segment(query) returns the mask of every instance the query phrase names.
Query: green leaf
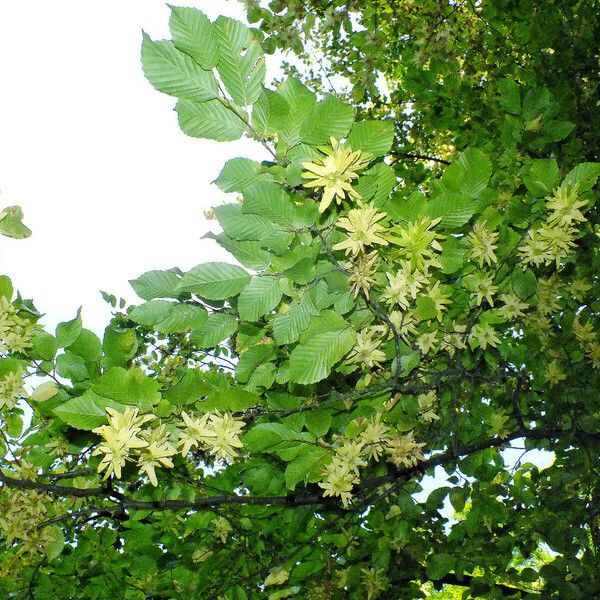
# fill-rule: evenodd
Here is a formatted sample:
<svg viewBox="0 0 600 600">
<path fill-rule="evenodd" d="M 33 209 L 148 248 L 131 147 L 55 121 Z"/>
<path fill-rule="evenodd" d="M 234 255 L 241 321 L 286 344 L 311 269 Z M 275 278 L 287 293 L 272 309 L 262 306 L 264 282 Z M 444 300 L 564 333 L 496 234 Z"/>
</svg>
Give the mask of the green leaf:
<svg viewBox="0 0 600 600">
<path fill-rule="evenodd" d="M 243 440 L 245 447 L 251 452 L 262 452 L 266 450 L 276 449 L 282 442 L 297 441 L 305 441 L 309 442 L 314 441 L 314 437 L 307 433 L 297 431 L 281 423 L 260 423 L 246 433 Z"/>
<path fill-rule="evenodd" d="M 204 384 L 204 379 L 202 373 L 195 369 L 188 369 L 183 377 L 173 386 L 163 393 L 165 399 L 177 406 L 183 406 L 189 403 L 198 401 L 206 392 Z"/>
<path fill-rule="evenodd" d="M 54 381 L 46 381 L 35 388 L 35 389 L 30 396 L 30 400 L 34 401 L 39 403 L 44 402 L 51 398 L 55 396 L 59 393 L 59 388 Z"/>
<path fill-rule="evenodd" d="M 441 243 L 442 251 L 439 257 L 443 272 L 447 274 L 451 274 L 456 272 L 461 269 L 465 262 L 465 256 L 469 250 L 469 246 L 465 238 L 458 239 L 454 237 L 449 237 L 448 239 Z"/>
<path fill-rule="evenodd" d="M 68 425 L 74 428 L 84 430 L 91 430 L 106 423 L 107 420 L 105 407 L 109 406 L 119 410 L 123 409 L 119 404 L 98 396 L 93 392 L 88 390 L 83 395 L 73 398 L 54 408 L 52 412 Z"/>
<path fill-rule="evenodd" d="M 203 69 L 190 57 L 176 48 L 171 41 L 154 41 L 144 32 L 142 47 L 142 63 L 145 75 L 151 84 L 159 91 L 180 98 L 201 102 L 216 98 L 218 94 L 218 82 L 212 73 Z"/>
<path fill-rule="evenodd" d="M 0 275 L 0 295 L 10 301 L 13 295 L 13 287 L 11 279 L 5 275 Z"/>
<path fill-rule="evenodd" d="M 138 347 L 138 342 L 135 330 L 131 328 L 120 328 L 110 325 L 105 330 L 103 342 L 103 350 L 105 355 L 103 361 L 105 367 L 116 366 L 122 366 L 128 363 L 135 354 Z"/>
<path fill-rule="evenodd" d="M 301 141 L 307 144 L 314 145 L 319 145 L 328 144 L 331 137 L 340 140 L 347 135 L 354 121 L 354 108 L 332 95 L 327 95 L 323 101 L 319 102 L 309 114 L 306 120 L 301 127 Z"/>
<path fill-rule="evenodd" d="M 486 188 L 492 173 L 492 165 L 490 159 L 480 150 L 473 148 L 469 148 L 461 153 L 456 161 L 446 169 L 443 175 L 439 181 L 441 188 L 451 192 L 455 192 L 469 196 L 475 197 Z"/>
<path fill-rule="evenodd" d="M 65 544 L 65 540 L 63 530 L 57 525 L 50 525 L 44 529 L 45 544 L 44 549 L 45 554 L 48 561 L 51 561 L 59 556 L 63 551 Z"/>
<path fill-rule="evenodd" d="M 431 200 L 426 206 L 425 215 L 433 219 L 440 217 L 442 218 L 441 222 L 439 226 L 448 229 L 458 228 L 468 222 L 479 209 L 479 204 L 468 195 L 454 192 L 444 191 Z"/>
<path fill-rule="evenodd" d="M 440 553 L 434 555 L 428 559 L 426 570 L 427 576 L 432 580 L 437 580 L 441 579 L 454 568 L 454 557 L 446 553 Z"/>
<path fill-rule="evenodd" d="M 551 193 L 558 183 L 559 175 L 559 169 L 555 158 L 541 159 L 533 160 L 527 165 L 522 177 L 529 193 L 537 197 L 545 196 Z"/>
<path fill-rule="evenodd" d="M 306 413 L 306 429 L 318 437 L 322 437 L 326 435 L 330 428 L 332 423 L 332 415 L 330 411 L 324 408 L 314 408 Z"/>
<path fill-rule="evenodd" d="M 425 320 L 435 319 L 437 315 L 437 310 L 435 304 L 431 298 L 427 296 L 419 296 L 417 299 L 415 308 L 414 313 L 418 320 L 422 321 Z"/>
<path fill-rule="evenodd" d="M 254 105 L 252 115 L 252 126 L 254 130 L 263 135 L 267 136 L 275 133 L 285 126 L 286 121 L 289 117 L 290 107 L 286 99 L 280 94 L 271 90 L 263 89 L 259 98 Z"/>
<path fill-rule="evenodd" d="M 65 348 L 71 345 L 79 336 L 82 330 L 81 307 L 77 310 L 77 315 L 73 320 L 61 323 L 57 325 L 55 334 L 58 347 Z"/>
<path fill-rule="evenodd" d="M 353 124 L 347 139 L 347 144 L 354 150 L 361 150 L 376 157 L 385 155 L 390 151 L 394 137 L 394 121 L 389 118 L 384 120 L 378 120 L 357 122 Z"/>
<path fill-rule="evenodd" d="M 391 194 L 397 183 L 396 176 L 392 168 L 384 162 L 379 162 L 363 173 L 354 187 L 356 192 L 360 194 L 364 201 L 369 200 L 378 208 L 382 208 L 387 211 Z"/>
<path fill-rule="evenodd" d="M 285 471 L 285 480 L 287 489 L 291 491 L 301 482 L 313 482 L 318 481 L 323 467 L 326 463 L 331 453 L 325 448 L 313 447 L 308 446 L 303 449 L 288 465 Z"/>
<path fill-rule="evenodd" d="M 275 357 L 275 348 L 273 344 L 256 344 L 242 354 L 237 364 L 235 373 L 236 379 L 242 383 L 247 383 L 258 366 L 266 363 Z"/>
<path fill-rule="evenodd" d="M 243 214 L 242 208 L 239 204 L 230 203 L 215 208 L 215 213 L 220 224 L 226 234 L 231 238 L 241 241 L 247 241 L 251 240 L 260 242 L 261 247 L 266 247 L 278 253 L 286 252 L 292 237 L 284 228 L 261 216 L 252 214 Z"/>
<path fill-rule="evenodd" d="M 314 336 L 307 341 L 298 345 L 292 352 L 290 356 L 290 366 L 289 377 L 291 381 L 303 384 L 315 383 L 327 377 L 331 371 L 332 367 L 351 350 L 355 343 L 356 335 L 354 330 L 348 328 L 342 330 L 325 332 Z"/>
<path fill-rule="evenodd" d="M 237 322 L 235 318 L 230 315 L 222 313 L 210 313 L 205 323 L 199 328 L 193 330 L 190 336 L 190 342 L 199 348 L 211 348 L 216 346 L 221 342 L 231 336 L 237 329 Z"/>
<path fill-rule="evenodd" d="M 102 345 L 100 339 L 91 331 L 87 329 L 82 329 L 80 334 L 75 342 L 69 346 L 69 351 L 81 357 L 87 362 L 96 362 L 100 360 L 102 355 Z"/>
<path fill-rule="evenodd" d="M 232 254 L 234 258 L 247 268 L 258 271 L 268 268 L 271 262 L 271 256 L 269 252 L 263 248 L 263 242 L 254 240 L 246 241 L 236 240 L 223 233 L 216 235 L 211 234 L 206 236 L 215 239 L 219 245 Z"/>
<path fill-rule="evenodd" d="M 128 314 L 128 318 L 137 323 L 144 326 L 153 326 L 167 318 L 173 309 L 175 303 L 164 300 L 152 300 L 133 308 Z"/>
<path fill-rule="evenodd" d="M 239 139 L 245 131 L 246 126 L 240 116 L 217 100 L 209 100 L 205 102 L 197 102 L 182 99 L 177 102 L 176 109 L 180 127 L 185 134 L 194 137 L 224 141 L 230 141 Z"/>
<path fill-rule="evenodd" d="M 0 233 L 6 236 L 17 239 L 23 239 L 31 236 L 31 230 L 23 224 L 23 210 L 18 206 L 9 206 L 0 211 Z"/>
<path fill-rule="evenodd" d="M 179 288 L 182 291 L 191 292 L 201 297 L 211 300 L 222 300 L 236 296 L 251 281 L 251 276 L 241 267 L 227 263 L 217 262 L 208 262 L 197 266 L 183 275 Z"/>
<path fill-rule="evenodd" d="M 511 279 L 511 284 L 514 292 L 520 299 L 525 300 L 531 299 L 531 297 L 537 292 L 537 278 L 534 272 L 530 268 L 524 271 L 518 267 L 514 269 Z"/>
<path fill-rule="evenodd" d="M 214 23 L 219 41 L 220 53 L 217 68 L 222 81 L 233 102 L 242 106 L 253 104 L 258 98 L 261 92 L 266 70 L 263 51 L 259 43 L 253 39 L 250 31 L 242 22 L 221 16 Z"/>
<path fill-rule="evenodd" d="M 269 175 L 263 172 L 263 166 L 258 162 L 245 158 L 235 158 L 227 161 L 214 183 L 224 192 L 242 192 L 250 185 L 262 179 L 270 179 Z"/>
<path fill-rule="evenodd" d="M 40 359 L 48 361 L 52 361 L 57 351 L 58 345 L 56 339 L 50 334 L 41 330 L 37 330 L 33 332 L 32 343 L 32 358 Z"/>
<path fill-rule="evenodd" d="M 240 294 L 238 302 L 238 309 L 241 321 L 254 321 L 267 314 L 277 307 L 282 298 L 282 294 L 278 281 L 275 277 L 267 276 L 260 276 L 252 279 Z"/>
<path fill-rule="evenodd" d="M 133 280 L 128 281 L 138 296 L 145 300 L 151 300 L 155 298 L 176 298 L 177 294 L 175 291 L 179 283 L 179 277 L 174 271 L 166 271 L 154 270 L 145 273 Z"/>
<path fill-rule="evenodd" d="M 572 132 L 575 127 L 574 123 L 568 121 L 558 120 L 550 120 L 545 122 L 542 131 L 543 136 L 540 141 L 544 143 L 553 143 L 564 139 Z"/>
<path fill-rule="evenodd" d="M 586 163 L 581 163 L 571 170 L 564 179 L 562 183 L 563 186 L 572 186 L 577 184 L 579 193 L 582 193 L 590 189 L 595 185 L 597 180 L 600 175 L 600 162 L 588 162 Z"/>
<path fill-rule="evenodd" d="M 121 404 L 129 404 L 138 406 L 144 412 L 150 411 L 160 400 L 160 384 L 146 375 L 140 368 L 127 369 L 120 367 L 111 367 L 93 383 L 92 389 L 96 394 L 115 401 Z"/>
<path fill-rule="evenodd" d="M 13 357 L 9 357 L 7 358 L 0 358 L 0 378 L 4 377 L 10 373 L 22 374 L 23 368 L 23 362 Z"/>
<path fill-rule="evenodd" d="M 89 379 L 90 375 L 86 363 L 83 358 L 69 351 L 67 351 L 56 358 L 56 371 L 58 375 L 74 382 L 82 382 Z"/>
<path fill-rule="evenodd" d="M 508 79 L 504 79 L 497 82 L 499 93 L 501 94 L 499 100 L 500 104 L 508 113 L 515 114 L 519 114 L 521 111 L 521 101 L 519 84 L 514 81 Z"/>
<path fill-rule="evenodd" d="M 318 217 L 318 210 L 314 204 L 314 211 L 303 211 L 294 205 L 289 195 L 278 185 L 272 182 L 263 181 L 250 186 L 245 190 L 242 208 L 242 213 L 259 215 L 268 220 L 293 230 L 304 229 L 311 226 Z"/>
<path fill-rule="evenodd" d="M 208 312 L 202 307 L 189 304 L 175 304 L 166 318 L 156 325 L 156 330 L 162 333 L 185 333 L 203 325 L 208 316 Z"/>
<path fill-rule="evenodd" d="M 309 296 L 307 294 L 301 301 L 292 303 L 287 313 L 279 315 L 273 319 L 272 324 L 274 337 L 278 345 L 290 344 L 298 341 L 301 333 L 310 325 L 312 317 L 316 316 L 320 313 L 314 306 Z"/>
<path fill-rule="evenodd" d="M 459 513 L 463 511 L 467 500 L 469 496 L 469 490 L 465 488 L 458 487 L 452 489 L 449 493 L 449 498 L 452 505 L 455 511 Z"/>
<path fill-rule="evenodd" d="M 313 111 L 316 104 L 316 98 L 315 94 L 311 92 L 297 78 L 288 78 L 278 87 L 278 92 L 288 104 L 289 109 L 286 116 L 281 121 L 278 125 L 277 132 L 281 141 L 289 147 L 294 146 L 300 142 L 300 132 L 304 121 Z"/>
<path fill-rule="evenodd" d="M 171 12 L 169 24 L 174 45 L 192 58 L 204 69 L 210 70 L 217 65 L 219 54 L 219 41 L 214 27 L 204 13 L 194 8 L 170 6 Z"/>
</svg>

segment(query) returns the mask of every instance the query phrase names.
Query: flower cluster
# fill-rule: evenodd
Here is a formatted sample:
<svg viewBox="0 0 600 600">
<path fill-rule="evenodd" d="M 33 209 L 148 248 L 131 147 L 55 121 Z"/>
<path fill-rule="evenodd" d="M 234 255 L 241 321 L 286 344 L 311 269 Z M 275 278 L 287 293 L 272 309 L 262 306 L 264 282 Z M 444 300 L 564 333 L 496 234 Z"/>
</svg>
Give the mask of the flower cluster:
<svg viewBox="0 0 600 600">
<path fill-rule="evenodd" d="M 44 493 L 33 490 L 8 489 L 4 491 L 1 504 L 0 521 L 0 529 L 6 542 L 10 546 L 15 540 L 27 541 L 34 535 L 38 525 L 47 513 L 49 497 Z"/>
<path fill-rule="evenodd" d="M 580 318 L 581 314 L 578 314 L 574 320 L 573 326 L 573 330 L 576 338 L 586 355 L 588 359 L 592 364 L 593 368 L 600 369 L 600 342 L 597 341 L 597 337 L 590 322 L 581 323 Z"/>
<path fill-rule="evenodd" d="M 425 459 L 421 449 L 426 445 L 423 443 L 418 443 L 415 441 L 413 431 L 406 434 L 393 436 L 388 442 L 387 449 L 389 456 L 389 460 L 398 467 L 402 467 L 410 468 L 416 466 L 417 463 Z"/>
<path fill-rule="evenodd" d="M 345 265 L 348 272 L 348 278 L 351 290 L 355 299 L 362 292 L 368 300 L 371 286 L 375 283 L 374 275 L 377 269 L 378 254 L 375 250 L 369 253 L 359 255 L 354 262 L 350 261 Z"/>
<path fill-rule="evenodd" d="M 358 172 L 364 168 L 367 163 L 360 150 L 353 152 L 351 148 L 342 146 L 334 137 L 330 138 L 331 148 L 321 148 L 322 157 L 312 162 L 306 162 L 301 165 L 307 170 L 302 173 L 302 177 L 309 180 L 303 185 L 308 188 L 323 188 L 323 195 L 319 207 L 319 212 L 324 212 L 330 205 L 334 199 L 338 205 L 346 198 L 360 199 L 359 194 L 352 188 L 352 181 L 358 177 Z"/>
<path fill-rule="evenodd" d="M 373 329 L 365 329 L 358 333 L 354 348 L 348 356 L 349 363 L 362 364 L 370 368 L 377 367 L 382 367 L 381 363 L 386 360 L 385 353 L 380 349 L 381 341 L 374 338 L 375 332 Z"/>
<path fill-rule="evenodd" d="M 30 321 L 19 316 L 16 307 L 4 296 L 0 296 L 0 352 L 14 352 L 22 353 L 32 346 L 32 337 L 35 325 Z"/>
<path fill-rule="evenodd" d="M 340 498 L 344 506 L 348 507 L 351 500 L 353 487 L 360 483 L 360 468 L 367 466 L 369 460 L 374 459 L 377 463 L 382 455 L 388 455 L 388 460 L 398 467 L 412 467 L 424 458 L 421 449 L 426 445 L 415 441 L 413 431 L 403 435 L 392 433 L 387 425 L 381 421 L 383 416 L 379 413 L 366 422 L 362 417 L 353 422 L 362 429 L 356 440 L 350 440 L 340 437 L 339 444 L 334 450 L 333 458 L 325 467 L 322 472 L 322 480 L 319 485 L 324 491 L 323 496 L 336 496 Z M 433 392 L 433 398 L 429 395 L 423 395 L 418 402 L 424 408 L 423 419 L 432 421 L 439 418 L 433 411 L 433 403 L 437 400 Z"/>
<path fill-rule="evenodd" d="M 139 415 L 137 408 L 126 407 L 122 414 L 113 408 L 107 407 L 108 423 L 92 430 L 102 437 L 103 441 L 96 447 L 92 455 L 103 455 L 98 468 L 99 473 L 105 470 L 104 479 L 109 478 L 113 474 L 119 479 L 126 462 L 137 458 L 140 473 L 146 473 L 154 486 L 158 484 L 155 472 L 156 466 L 174 467 L 170 459 L 176 452 L 175 448 L 170 444 L 168 435 L 164 427 L 160 426 L 154 430 L 141 430 L 144 424 L 154 419 L 153 415 Z"/>
<path fill-rule="evenodd" d="M 389 238 L 391 242 L 398 246 L 400 251 L 400 255 L 408 259 L 412 268 L 427 271 L 428 267 L 434 266 L 439 268 L 441 266 L 437 258 L 436 253 L 442 253 L 442 248 L 439 241 L 443 239 L 441 235 L 432 230 L 441 222 L 441 218 L 431 219 L 424 217 L 417 221 L 411 222 L 407 225 L 397 225 L 392 228 Z"/>
<path fill-rule="evenodd" d="M 579 199 L 578 186 L 562 185 L 554 190 L 553 196 L 546 198 L 546 208 L 549 213 L 544 223 L 537 229 L 530 229 L 527 233 L 527 238 L 524 244 L 518 248 L 522 258 L 524 270 L 529 264 L 538 267 L 542 265 L 549 265 L 555 262 L 558 269 L 562 260 L 567 257 L 575 247 L 575 242 L 578 232 L 577 226 L 587 220 L 582 211 L 586 206 L 588 202 Z"/>
<path fill-rule="evenodd" d="M 420 394 L 417 398 L 421 419 L 428 424 L 441 418 L 436 414 L 435 410 L 437 402 L 437 395 L 435 391 L 431 390 L 425 394 Z"/>
<path fill-rule="evenodd" d="M 325 468 L 323 472 L 323 481 L 318 485 L 325 490 L 323 496 L 339 496 L 344 506 L 347 507 L 351 498 L 351 492 L 354 485 L 359 483 L 359 467 L 364 466 L 367 464 L 361 457 L 364 446 L 362 442 L 348 442 L 336 449 L 333 459 Z"/>
<path fill-rule="evenodd" d="M 387 229 L 378 222 L 386 217 L 385 213 L 378 212 L 372 205 L 360 205 L 359 207 L 349 210 L 347 216 L 338 219 L 336 225 L 348 232 L 345 240 L 334 245 L 333 250 L 344 250 L 346 254 L 355 257 L 365 252 L 366 248 L 375 245 L 388 245 L 387 241 L 382 235 Z"/>
<path fill-rule="evenodd" d="M 472 230 L 467 237 L 467 239 L 471 246 L 470 253 L 470 257 L 478 262 L 481 268 L 485 264 L 490 265 L 497 262 L 497 258 L 495 253 L 497 240 L 499 233 L 486 229 L 486 222 L 484 221 L 474 225 Z"/>
<path fill-rule="evenodd" d="M 410 261 L 405 260 L 400 262 L 400 267 L 395 275 L 388 273 L 386 275 L 388 279 L 388 286 L 381 297 L 389 306 L 398 306 L 402 309 L 408 309 L 411 299 L 414 300 L 421 289 L 429 283 L 430 277 L 426 269 L 422 270 L 412 267 Z"/>
<path fill-rule="evenodd" d="M 219 412 L 203 414 L 199 419 L 191 416 L 183 411 L 181 415 L 183 421 L 180 432 L 179 443 L 181 455 L 185 457 L 192 448 L 199 448 L 212 454 L 217 458 L 229 460 L 233 460 L 237 455 L 236 449 L 241 448 L 243 444 L 238 437 L 245 425 L 244 421 L 235 420 L 232 415 L 225 412 L 222 416 Z"/>
<path fill-rule="evenodd" d="M 2 378 L 0 380 L 0 409 L 5 408 L 13 409 L 17 400 L 25 395 L 25 393 L 22 373 L 20 372 L 10 372 Z"/>
</svg>

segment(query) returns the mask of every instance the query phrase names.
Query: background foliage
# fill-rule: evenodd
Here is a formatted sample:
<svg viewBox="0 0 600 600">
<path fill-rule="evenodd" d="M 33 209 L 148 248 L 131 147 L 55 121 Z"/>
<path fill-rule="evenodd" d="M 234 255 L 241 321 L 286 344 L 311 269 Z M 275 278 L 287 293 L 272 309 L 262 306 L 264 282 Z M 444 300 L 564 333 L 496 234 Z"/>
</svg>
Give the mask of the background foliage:
<svg viewBox="0 0 600 600">
<path fill-rule="evenodd" d="M 597 176 L 598 2 L 399 2 L 247 2 L 249 27 L 223 16 L 212 23 L 196 9 L 173 7 L 170 23 L 172 39 L 158 42 L 143 34 L 141 63 L 154 88 L 175 97 L 180 128 L 190 136 L 230 142 L 246 134 L 263 144 L 269 160 L 231 159 L 215 183 L 240 199 L 213 209 L 223 232 L 213 236 L 239 264 L 203 263 L 190 270 L 150 271 L 130 282 L 143 303 L 131 308 L 106 295 L 116 311 L 101 340 L 83 325 L 80 313 L 50 334 L 39 325 L 40 312 L 3 277 L 0 281 L 0 404 L 2 456 L 0 588 L 4 596 L 18 598 L 377 598 L 464 597 L 579 598 L 600 593 L 598 476 L 600 435 Z M 295 52 L 284 80 L 266 89 L 264 50 Z M 0 219 L 3 234 L 24 237 L 19 211 L 12 208 Z M 552 453 L 551 465 L 542 469 L 526 456 L 533 449 Z M 437 469 L 439 485 L 420 500 L 423 477 Z M 508 460 L 501 450 L 511 445 L 522 449 L 519 460 Z"/>
</svg>

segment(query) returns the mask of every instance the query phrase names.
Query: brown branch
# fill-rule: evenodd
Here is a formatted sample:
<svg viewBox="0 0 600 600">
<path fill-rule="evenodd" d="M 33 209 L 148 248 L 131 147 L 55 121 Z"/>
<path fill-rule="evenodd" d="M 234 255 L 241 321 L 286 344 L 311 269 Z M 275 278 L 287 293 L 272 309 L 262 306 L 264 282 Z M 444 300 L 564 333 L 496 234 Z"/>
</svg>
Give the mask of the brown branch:
<svg viewBox="0 0 600 600">
<path fill-rule="evenodd" d="M 502 583 L 492 583 L 494 589 L 502 593 L 502 595 L 512 597 L 519 593 L 520 599 L 525 594 L 535 594 L 539 596 L 540 592 L 534 590 L 521 588 Z M 453 585 L 463 587 L 470 587 L 474 577 L 466 574 L 459 578 L 453 573 L 447 573 L 440 581 L 445 584 Z"/>
<path fill-rule="evenodd" d="M 427 160 L 437 162 L 446 165 L 450 165 L 451 163 L 450 161 L 432 156 L 419 154 L 409 153 L 402 154 L 395 154 L 395 158 L 410 158 L 418 160 Z"/>
<path fill-rule="evenodd" d="M 204 497 L 194 501 L 172 500 L 142 501 L 130 498 L 119 492 L 105 488 L 94 488 L 84 489 L 66 486 L 47 484 L 29 480 L 22 480 L 7 476 L 0 471 L 0 482 L 8 487 L 41 491 L 62 496 L 89 497 L 104 497 L 122 509 L 193 510 L 212 508 L 223 505 L 243 505 L 282 506 L 290 508 L 309 505 L 320 506 L 322 510 L 340 511 L 339 503 L 334 499 L 326 499 L 319 493 L 278 496 L 248 496 L 225 494 Z M 522 437 L 530 439 L 558 438 L 561 434 L 574 432 L 554 429 L 548 430 L 526 430 L 520 429 L 504 437 L 486 439 L 435 455 L 413 467 L 403 470 L 395 469 L 386 475 L 363 481 L 354 491 L 358 494 L 362 494 L 366 498 L 366 493 L 388 483 L 406 482 L 417 475 L 422 474 L 436 466 L 446 464 L 459 458 L 485 449 L 502 447 L 511 441 Z M 588 434 L 578 433 L 578 435 L 597 442 L 600 438 L 600 434 Z"/>
</svg>

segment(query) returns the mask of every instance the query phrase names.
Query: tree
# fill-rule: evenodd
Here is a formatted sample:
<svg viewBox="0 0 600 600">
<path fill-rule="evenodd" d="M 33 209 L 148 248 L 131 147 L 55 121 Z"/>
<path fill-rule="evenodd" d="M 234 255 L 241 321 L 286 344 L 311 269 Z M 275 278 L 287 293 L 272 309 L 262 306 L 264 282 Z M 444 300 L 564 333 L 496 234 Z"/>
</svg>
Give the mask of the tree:
<svg viewBox="0 0 600 600">
<path fill-rule="evenodd" d="M 41 315 L 4 277 L 1 283 L 0 400 L 3 438 L 0 531 L 6 548 L 0 556 L 0 588 L 7 598 L 418 598 L 442 589 L 441 595 L 485 598 L 586 597 L 600 592 L 600 505 L 599 505 L 600 369 L 597 188 L 600 165 L 587 144 L 598 133 L 590 113 L 572 110 L 573 97 L 584 106 L 593 81 L 560 82 L 562 91 L 545 87 L 546 72 L 570 73 L 575 64 L 510 54 L 493 69 L 491 32 L 481 37 L 482 53 L 468 52 L 478 36 L 509 18 L 494 5 L 424 3 L 423 13 L 399 24 L 383 3 L 359 3 L 364 18 L 381 17 L 360 35 L 348 36 L 378 46 L 395 26 L 411 27 L 391 54 L 389 84 L 406 85 L 415 79 L 413 113 L 393 95 L 389 104 L 370 83 L 354 90 L 354 102 L 288 77 L 274 89 L 266 88 L 263 43 L 273 48 L 273 37 L 221 16 L 213 24 L 197 9 L 172 7 L 170 41 L 142 40 L 143 69 L 151 85 L 175 98 L 180 128 L 188 135 L 222 141 L 238 140 L 243 134 L 260 141 L 269 157 L 261 163 L 240 157 L 227 162 L 215 183 L 240 201 L 214 207 L 222 232 L 214 237 L 240 264 L 204 263 L 187 272 L 151 270 L 130 282 L 143 303 L 129 308 L 106 295 L 116 311 L 101 340 L 84 327 L 79 313 L 51 334 L 37 324 Z M 442 27 L 455 15 L 464 34 L 438 72 L 434 50 L 422 25 L 437 5 Z M 406 66 L 413 42 L 433 55 L 416 74 Z M 588 3 L 568 6 L 572 19 L 590 18 L 581 36 L 595 24 Z M 553 464 L 543 469 L 526 460 L 527 451 L 553 452 Z M 423 502 L 414 497 L 437 467 L 438 484 Z M 333 44 L 325 57 L 334 58 L 339 50 L 351 63 L 353 49 Z M 531 16 L 536 4 L 511 5 L 512 14 Z M 289 14 L 303 19 L 305 7 L 323 3 L 292 3 Z M 503 449 L 518 444 L 524 455 L 508 462 Z M 250 3 L 250 21 L 274 14 Z M 592 51 L 581 51 L 580 70 L 591 69 Z M 443 96 L 451 103 L 436 117 L 435 104 Z M 355 60 L 370 57 L 360 41 Z M 330 59 L 328 68 L 346 69 L 345 63 Z"/>
</svg>

